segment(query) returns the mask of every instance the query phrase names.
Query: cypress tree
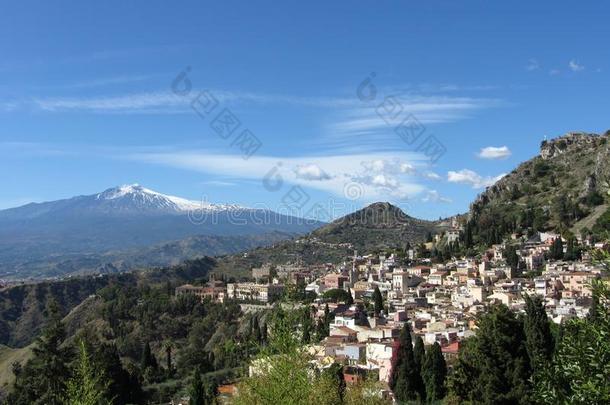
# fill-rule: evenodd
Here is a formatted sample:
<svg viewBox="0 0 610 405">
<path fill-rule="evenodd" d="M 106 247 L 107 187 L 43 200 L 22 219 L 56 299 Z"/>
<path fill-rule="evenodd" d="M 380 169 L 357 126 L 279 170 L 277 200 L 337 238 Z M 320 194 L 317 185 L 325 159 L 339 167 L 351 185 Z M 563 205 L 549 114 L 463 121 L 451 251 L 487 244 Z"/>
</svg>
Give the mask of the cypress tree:
<svg viewBox="0 0 610 405">
<path fill-rule="evenodd" d="M 410 326 L 407 321 L 401 331 L 397 347 L 395 349 L 392 364 L 392 370 L 390 378 L 390 387 L 393 391 L 396 398 L 402 402 L 423 398 L 424 389 L 420 374 L 416 366 L 414 357 Z"/>
<path fill-rule="evenodd" d="M 419 336 L 416 337 L 414 348 L 414 360 L 417 368 L 421 373 L 421 371 L 425 356 L 425 349 L 423 339 Z"/>
<path fill-rule="evenodd" d="M 141 367 L 142 371 L 143 371 L 150 367 L 151 368 L 156 369 L 158 366 L 157 362 L 154 356 L 151 351 L 150 345 L 148 342 L 144 345 L 141 358 Z"/>
<path fill-rule="evenodd" d="M 373 294 L 374 310 L 375 316 L 378 317 L 380 313 L 383 309 L 383 298 L 378 286 L 376 286 Z"/>
<path fill-rule="evenodd" d="M 310 343 L 311 339 L 311 334 L 313 326 L 312 324 L 312 320 L 308 310 L 307 311 L 306 309 L 304 318 L 302 324 L 302 339 L 301 339 L 303 344 L 307 344 Z"/>
<path fill-rule="evenodd" d="M 349 286 L 347 291 L 349 295 L 347 299 L 346 304 L 349 306 L 353 305 L 354 302 L 353 297 L 351 292 L 351 288 L 350 290 Z"/>
<path fill-rule="evenodd" d="M 551 359 L 553 351 L 553 340 L 549 321 L 544 306 L 543 302 L 540 296 L 536 296 L 532 297 L 524 295 L 525 303 L 526 316 L 524 320 L 524 330 L 526 341 L 527 352 L 533 369 L 541 368 Z"/>
<path fill-rule="evenodd" d="M 256 342 L 260 342 L 262 338 L 261 333 L 258 317 L 255 315 L 252 320 L 252 334 L 253 338 Z"/>
<path fill-rule="evenodd" d="M 190 399 L 189 400 L 189 405 L 204 405 L 205 398 L 205 394 L 200 372 L 198 369 L 195 373 L 189 392 Z"/>
<path fill-rule="evenodd" d="M 446 392 L 445 385 L 445 381 L 447 374 L 447 368 L 445 360 L 442 354 L 441 348 L 439 344 L 435 342 L 433 346 L 426 351 L 424 361 L 422 367 L 422 375 L 425 387 L 426 397 L 427 402 L 431 403 L 440 400 L 445 397 Z"/>
<path fill-rule="evenodd" d="M 564 256 L 563 247 L 563 243 L 561 237 L 558 237 L 558 238 L 554 240 L 550 250 L 550 255 L 551 259 L 558 260 L 562 260 Z"/>
</svg>

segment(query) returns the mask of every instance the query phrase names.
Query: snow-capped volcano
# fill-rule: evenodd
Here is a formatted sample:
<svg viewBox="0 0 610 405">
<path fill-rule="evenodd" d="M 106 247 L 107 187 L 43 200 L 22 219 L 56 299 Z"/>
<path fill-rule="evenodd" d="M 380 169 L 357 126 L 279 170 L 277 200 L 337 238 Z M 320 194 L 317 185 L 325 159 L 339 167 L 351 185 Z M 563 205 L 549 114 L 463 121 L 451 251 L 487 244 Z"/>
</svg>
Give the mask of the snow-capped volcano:
<svg viewBox="0 0 610 405">
<path fill-rule="evenodd" d="M 106 201 L 118 209 L 137 209 L 145 211 L 157 211 L 169 213 L 173 212 L 178 213 L 200 210 L 216 211 L 235 210 L 239 210 L 246 209 L 237 205 L 227 204 L 214 204 L 203 201 L 198 202 L 160 193 L 143 187 L 138 184 L 130 184 L 109 189 L 94 196 L 97 201 Z"/>
<path fill-rule="evenodd" d="M 193 201 L 157 192 L 135 184 L 110 188 L 100 193 L 41 203 L 32 203 L 19 207 L 0 211 L 0 264 L 13 266 L 60 255 L 72 255 L 109 252 L 115 250 L 144 247 L 195 236 L 247 237 L 278 232 L 294 235 L 306 233 L 318 227 L 320 223 L 309 221 L 262 209 L 251 209 L 231 204 L 217 204 Z"/>
</svg>

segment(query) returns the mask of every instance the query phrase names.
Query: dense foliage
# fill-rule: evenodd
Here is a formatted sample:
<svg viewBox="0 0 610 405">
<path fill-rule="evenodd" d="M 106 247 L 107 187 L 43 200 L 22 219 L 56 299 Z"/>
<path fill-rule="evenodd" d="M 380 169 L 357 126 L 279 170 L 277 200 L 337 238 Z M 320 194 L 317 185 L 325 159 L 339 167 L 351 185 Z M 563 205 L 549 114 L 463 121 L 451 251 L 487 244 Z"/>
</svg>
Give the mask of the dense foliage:
<svg viewBox="0 0 610 405">
<path fill-rule="evenodd" d="M 242 373 L 250 356 L 256 352 L 258 343 L 264 340 L 265 326 L 258 317 L 243 314 L 236 303 L 219 304 L 206 301 L 202 302 L 193 296 L 174 296 L 174 288 L 183 278 L 205 273 L 209 263 L 192 263 L 172 270 L 159 270 L 143 276 L 113 278 L 109 283 L 62 320 L 59 306 L 54 304 L 47 312 L 48 318 L 44 331 L 34 346 L 34 356 L 28 363 L 15 365 L 16 382 L 10 400 L 11 404 L 25 404 L 38 403 L 59 404 L 76 395 L 73 384 L 86 383 L 99 389 L 82 395 L 100 395 L 106 402 L 118 404 L 168 401 L 177 395 L 187 395 L 196 371 L 200 373 L 205 393 L 214 392 L 211 388 Z"/>
<path fill-rule="evenodd" d="M 592 313 L 585 319 L 574 318 L 561 325 L 559 335 L 554 339 L 551 325 L 545 313 L 542 300 L 538 297 L 526 297 L 526 315 L 518 318 L 503 305 L 497 305 L 479 319 L 477 335 L 466 340 L 460 350 L 459 357 L 449 378 L 450 398 L 451 402 L 469 401 L 475 403 L 493 404 L 502 403 L 589 404 L 608 403 L 610 399 L 610 313 L 610 291 L 606 283 L 596 282 L 594 286 L 594 301 L 598 303 L 591 309 Z"/>
<path fill-rule="evenodd" d="M 311 365 L 312 356 L 302 344 L 297 332 L 302 326 L 302 312 L 298 310 L 284 310 L 278 306 L 271 313 L 269 323 L 269 340 L 264 346 L 251 366 L 251 375 L 242 380 L 238 387 L 238 394 L 232 403 L 238 405 L 289 404 L 300 405 L 318 404 L 325 405 L 365 405 L 388 404 L 377 394 L 381 388 L 373 379 L 347 387 L 343 378 L 341 364 L 332 364 L 322 370 L 316 368 Z"/>
</svg>

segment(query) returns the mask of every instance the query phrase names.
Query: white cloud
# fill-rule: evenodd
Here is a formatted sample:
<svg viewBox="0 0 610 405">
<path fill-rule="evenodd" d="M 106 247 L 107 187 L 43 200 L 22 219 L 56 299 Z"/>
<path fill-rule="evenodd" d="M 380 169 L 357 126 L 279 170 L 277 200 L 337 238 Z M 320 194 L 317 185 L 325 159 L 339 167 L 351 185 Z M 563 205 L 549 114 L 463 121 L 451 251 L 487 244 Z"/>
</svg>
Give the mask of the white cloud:
<svg viewBox="0 0 610 405">
<path fill-rule="evenodd" d="M 191 102 L 202 90 L 193 88 L 189 95 L 183 97 L 177 96 L 169 91 L 160 91 L 133 93 L 117 95 L 82 97 L 33 97 L 33 103 L 34 107 L 50 112 L 81 111 L 95 113 L 153 113 L 158 114 L 195 113 L 190 106 Z M 359 100 L 353 98 L 327 97 L 303 97 L 287 95 L 218 90 L 207 90 L 221 103 L 286 104 L 317 108 L 346 108 L 358 106 Z M 19 106 L 26 106 L 30 102 L 21 102 Z M 95 85 L 96 81 L 90 84 Z"/>
<path fill-rule="evenodd" d="M 424 195 L 421 199 L 422 202 L 429 203 L 451 203 L 453 202 L 450 198 L 444 197 L 437 191 L 435 190 L 427 190 Z"/>
<path fill-rule="evenodd" d="M 324 180 L 328 180 L 332 177 L 325 172 L 316 164 L 307 164 L 303 165 L 298 165 L 295 169 L 295 173 L 297 178 L 306 180 L 319 181 Z"/>
<path fill-rule="evenodd" d="M 529 71 L 533 71 L 538 70 L 540 69 L 540 65 L 538 61 L 535 59 L 530 59 L 527 64 L 526 69 Z"/>
<path fill-rule="evenodd" d="M 429 171 L 424 173 L 423 172 L 422 177 L 423 177 L 430 180 L 441 180 L 442 178 L 441 176 L 436 173 L 432 172 L 433 171 Z"/>
<path fill-rule="evenodd" d="M 556 69 L 553 69 L 549 71 L 549 74 L 552 76 L 559 75 L 561 73 L 560 70 Z"/>
<path fill-rule="evenodd" d="M 481 188 L 488 187 L 494 184 L 503 177 L 505 176 L 505 173 L 501 174 L 497 176 L 493 177 L 488 176 L 484 177 L 473 171 L 468 169 L 463 169 L 459 171 L 449 171 L 447 177 L 448 181 L 454 183 L 468 184 L 474 188 Z"/>
<path fill-rule="evenodd" d="M 282 183 L 296 184 L 328 192 L 339 197 L 343 197 L 346 184 L 356 182 L 362 189 L 362 198 L 370 201 L 390 197 L 401 199 L 407 199 L 415 197 L 425 189 L 414 177 L 402 173 L 398 170 L 401 164 L 418 165 L 426 161 L 423 157 L 413 153 L 402 153 L 400 159 L 394 154 L 385 153 L 369 154 L 356 154 L 325 156 L 307 156 L 286 158 L 255 155 L 246 160 L 239 155 L 221 155 L 206 151 L 176 151 L 160 152 L 150 151 L 117 156 L 122 158 L 199 172 L 209 174 L 227 176 L 234 179 L 252 180 L 259 181 L 264 185 L 264 178 L 281 179 Z M 375 167 L 376 171 L 370 170 L 366 167 Z M 287 190 L 288 186 L 282 186 Z"/>
<path fill-rule="evenodd" d="M 396 188 L 398 185 L 398 181 L 394 178 L 390 176 L 383 174 L 378 174 L 374 176 L 373 175 L 371 182 L 372 185 L 380 187 Z"/>
<path fill-rule="evenodd" d="M 506 146 L 496 147 L 491 146 L 482 148 L 478 154 L 478 157 L 484 159 L 503 159 L 507 158 L 512 155 L 510 149 Z"/>
<path fill-rule="evenodd" d="M 571 71 L 576 72 L 583 71 L 585 68 L 585 66 L 580 64 L 574 59 L 572 59 L 569 63 L 568 65 Z"/>
<path fill-rule="evenodd" d="M 98 113 L 127 113 L 132 112 L 143 113 L 158 112 L 172 113 L 192 111 L 188 106 L 188 100 L 177 96 L 168 92 L 150 92 L 146 93 L 138 93 L 116 96 L 69 98 L 40 98 L 34 99 L 34 104 L 41 109 L 50 112 L 75 111 L 82 111 Z"/>
<path fill-rule="evenodd" d="M 402 173 L 409 174 L 413 174 L 416 172 L 416 168 L 412 165 L 407 163 L 402 163 L 399 168 L 400 172 Z"/>
<path fill-rule="evenodd" d="M 476 111 L 501 105 L 501 100 L 480 98 L 446 96 L 404 95 L 389 95 L 372 105 L 349 109 L 335 122 L 329 126 L 329 132 L 337 136 L 370 134 L 382 130 L 391 130 L 398 125 L 409 116 L 415 117 L 422 124 L 431 124 L 452 122 L 468 118 Z"/>
</svg>

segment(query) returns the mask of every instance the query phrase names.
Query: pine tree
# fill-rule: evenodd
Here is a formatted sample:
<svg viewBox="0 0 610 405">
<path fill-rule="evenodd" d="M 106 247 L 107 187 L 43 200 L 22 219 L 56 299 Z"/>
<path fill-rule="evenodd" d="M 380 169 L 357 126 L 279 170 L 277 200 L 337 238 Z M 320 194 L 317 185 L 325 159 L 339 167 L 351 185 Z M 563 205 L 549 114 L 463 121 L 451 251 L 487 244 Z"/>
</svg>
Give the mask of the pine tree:
<svg viewBox="0 0 610 405">
<path fill-rule="evenodd" d="M 92 362 L 100 372 L 107 377 L 109 381 L 108 392 L 108 398 L 114 398 L 114 403 L 120 404 L 127 403 L 138 403 L 142 402 L 143 394 L 140 381 L 136 375 L 131 375 L 123 366 L 120 359 L 118 351 L 115 345 L 101 343 L 97 340 L 89 343 L 87 347 L 92 349 L 91 352 Z"/>
<path fill-rule="evenodd" d="M 425 353 L 425 349 L 423 339 L 419 336 L 416 337 L 414 348 L 414 360 L 417 368 L 421 373 L 422 366 L 424 361 Z"/>
<path fill-rule="evenodd" d="M 445 360 L 442 354 L 441 348 L 439 344 L 435 342 L 433 346 L 428 349 L 425 354 L 425 358 L 422 367 L 422 377 L 424 382 L 427 402 L 430 403 L 441 400 L 446 395 L 445 381 L 447 374 L 447 368 Z"/>
<path fill-rule="evenodd" d="M 392 369 L 390 379 L 390 387 L 393 391 L 396 398 L 400 401 L 405 402 L 411 400 L 415 400 L 424 396 L 424 389 L 420 374 L 416 367 L 413 350 L 410 325 L 407 321 L 400 333 L 398 345 L 395 349 L 392 364 Z"/>
<path fill-rule="evenodd" d="M 65 336 L 65 331 L 61 321 L 59 306 L 54 300 L 49 300 L 47 307 L 47 312 L 49 320 L 46 326 L 33 349 L 33 358 L 23 367 L 14 367 L 18 372 L 13 392 L 7 402 L 16 405 L 38 403 L 43 403 L 49 405 L 60 405 L 64 403 L 66 383 L 70 376 L 68 365 L 71 349 L 62 346 Z"/>
<path fill-rule="evenodd" d="M 372 297 L 373 298 L 374 306 L 374 312 L 376 317 L 378 317 L 380 313 L 383 309 L 383 298 L 378 286 L 376 286 Z"/>
<path fill-rule="evenodd" d="M 101 375 L 92 362 L 90 356 L 87 351 L 85 344 L 81 341 L 79 345 L 79 358 L 72 378 L 68 381 L 67 386 L 66 404 L 71 405 L 99 405 L 104 403 L 109 404 L 112 402 L 105 398 L 110 383 L 105 376 Z"/>
</svg>

